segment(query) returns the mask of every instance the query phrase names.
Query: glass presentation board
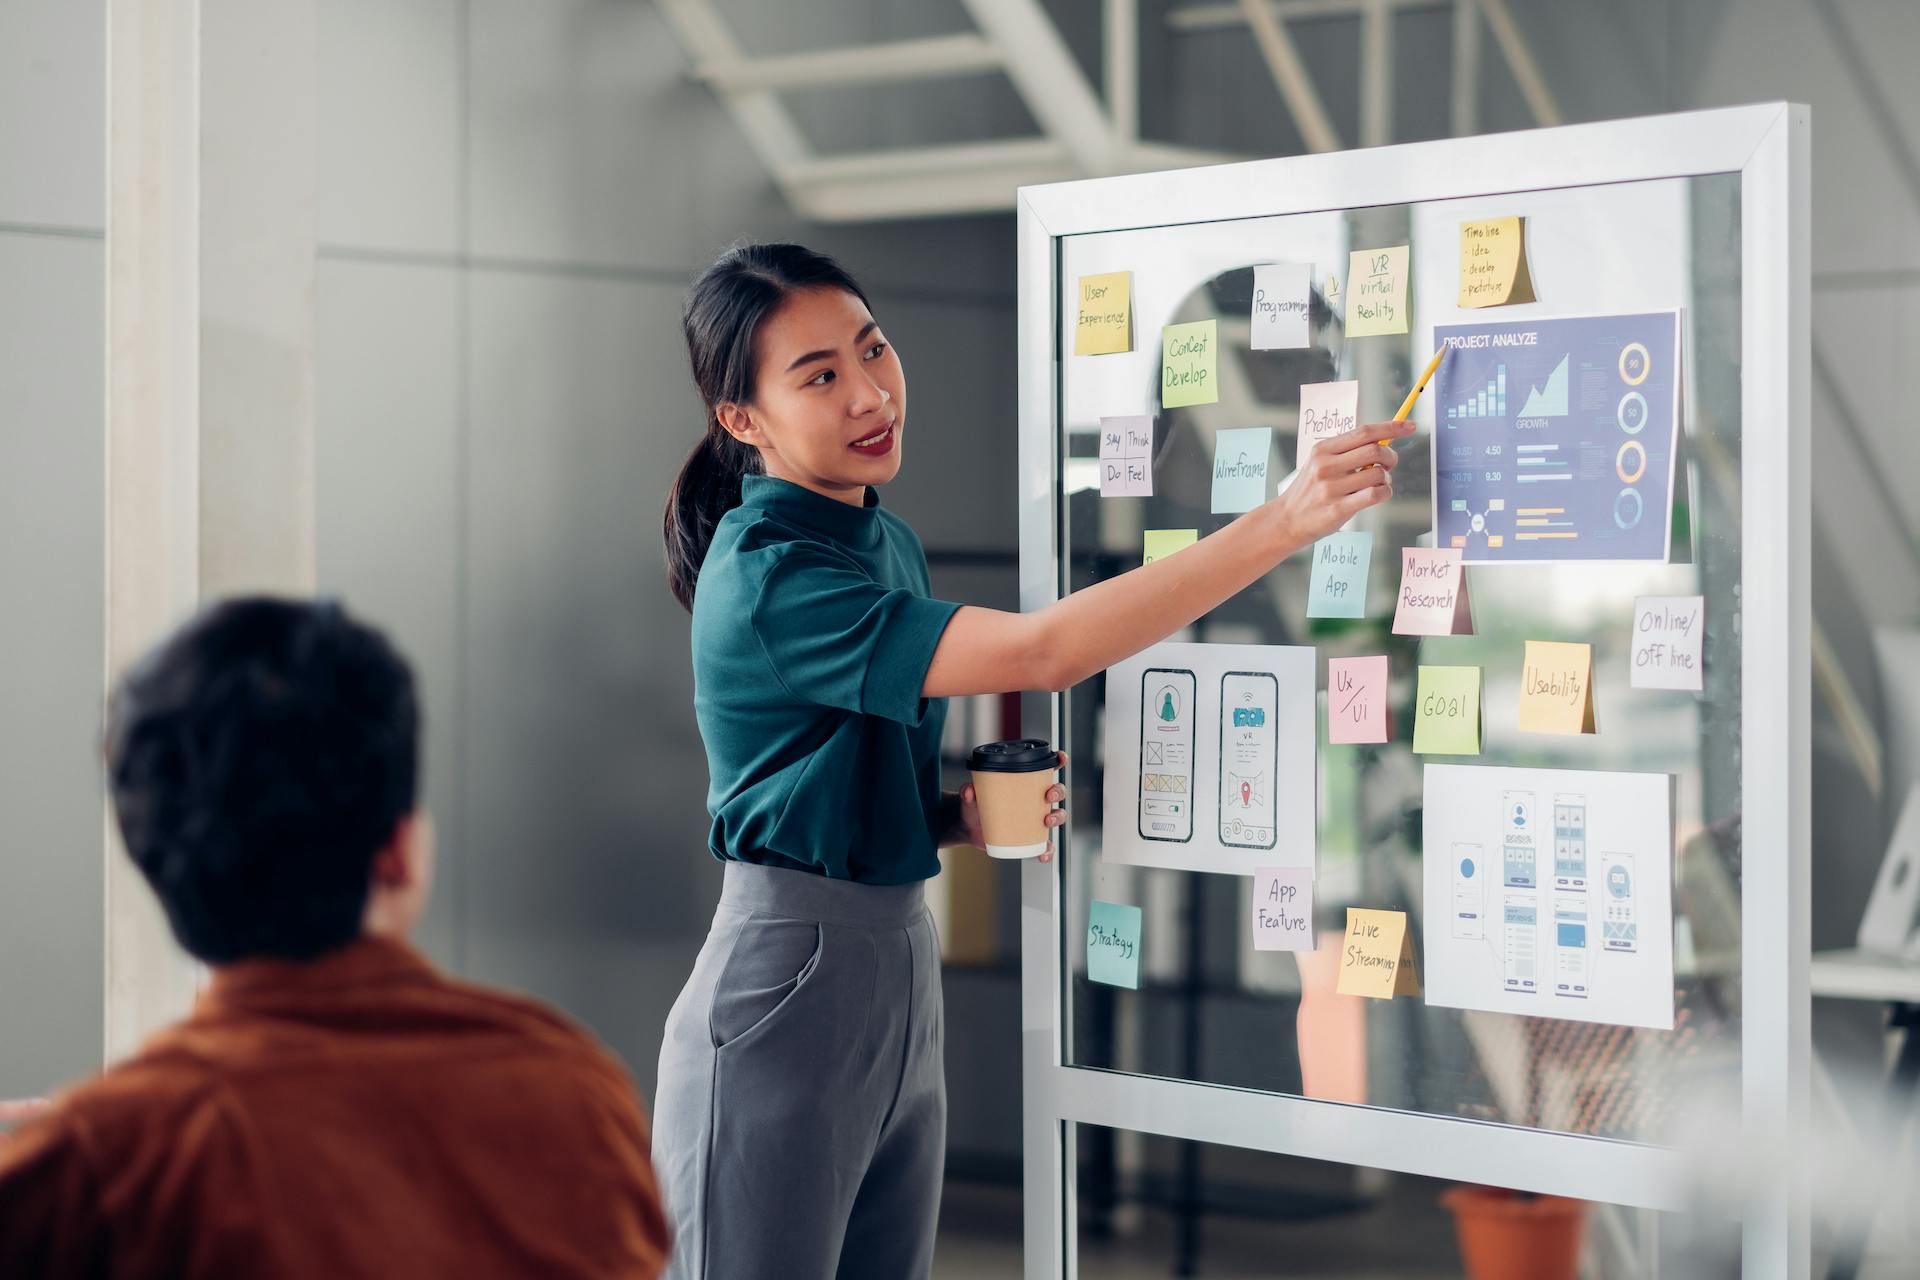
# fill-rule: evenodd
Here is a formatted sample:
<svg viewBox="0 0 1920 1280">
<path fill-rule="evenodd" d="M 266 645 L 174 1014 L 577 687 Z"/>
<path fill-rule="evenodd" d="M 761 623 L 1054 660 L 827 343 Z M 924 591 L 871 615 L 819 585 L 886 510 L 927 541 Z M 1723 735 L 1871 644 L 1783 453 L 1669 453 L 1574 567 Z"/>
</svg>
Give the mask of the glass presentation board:
<svg viewBox="0 0 1920 1280">
<path fill-rule="evenodd" d="M 1022 869 L 1027 1275 L 1073 1274 L 1075 1125 L 1144 1132 L 1648 1208 L 1680 1208 L 1699 1189 L 1679 1142 L 1703 1102 L 1724 1107 L 1723 1141 L 1771 1151 L 1805 1131 L 1808 1048 L 1807 112 L 1772 105 L 1023 189 L 1020 205 L 1021 607 L 1035 610 L 1202 539 L 1290 482 L 1304 431 L 1390 419 L 1442 343 L 1453 349 L 1417 402 L 1390 499 L 1349 521 L 1337 546 L 1305 547 L 1165 644 L 1055 696 L 1040 724 L 1072 755 L 1070 813 L 1057 862 Z M 1773 1161 L 1735 1195 L 1750 1274 L 1805 1255 L 1804 1176 Z M 1310 890 L 1314 947 L 1270 951 L 1271 902 Z"/>
<path fill-rule="evenodd" d="M 1276 848 L 1257 862 L 1303 854 L 1316 869 L 1312 898 L 1318 947 L 1307 954 L 1253 949 L 1251 876 L 1183 870 L 1186 845 L 1155 867 L 1116 865 L 1102 853 L 1114 808 L 1104 728 L 1118 701 L 1102 677 L 1068 692 L 1062 704 L 1063 743 L 1076 763 L 1067 868 L 1068 1064 L 1652 1142 L 1707 1075 L 1738 1076 L 1740 819 L 1740 205 L 1737 173 L 1067 236 L 1060 239 L 1059 308 L 1076 316 L 1083 276 L 1130 273 L 1131 351 L 1076 356 L 1076 326 L 1062 324 L 1059 355 L 1062 583 L 1070 593 L 1139 566 L 1148 530 L 1214 531 L 1236 517 L 1213 511 L 1215 460 L 1225 431 L 1271 430 L 1270 497 L 1294 466 L 1303 386 L 1356 380 L 1362 422 L 1390 418 L 1436 349 L 1435 326 L 1521 322 L 1546 317 L 1680 312 L 1682 450 L 1667 511 L 1672 549 L 1665 563 L 1497 563 L 1466 566 L 1474 635 L 1393 635 L 1402 548 L 1433 543 L 1435 438 L 1454 438 L 1461 379 L 1440 377 L 1416 404 L 1420 433 L 1402 448 L 1393 498 L 1348 524 L 1372 537 L 1359 618 L 1310 617 L 1311 546 L 1175 638 L 1199 643 L 1311 647 L 1316 704 L 1289 709 L 1311 726 L 1311 784 L 1278 789 L 1315 798 L 1311 849 Z M 1533 984 L 1502 1012 L 1340 996 L 1335 988 L 1348 906 L 1405 912 L 1420 970 L 1430 930 L 1449 916 L 1423 900 L 1423 780 L 1429 763 L 1669 775 L 1673 779 L 1673 1030 L 1538 1017 L 1556 998 Z M 1521 733 L 1516 714 L 1527 640 L 1589 643 L 1597 733 Z M 1636 599 L 1704 596 L 1703 692 L 1630 687 Z M 1458 306 L 1463 223 L 1522 217 L 1534 303 L 1480 309 Z M 1478 667 L 1485 701 L 1479 756 L 1415 754 L 1412 741 L 1420 666 Z M 1341 294 L 1353 252 L 1408 245 L 1406 334 L 1350 337 Z M 1384 655 L 1389 742 L 1332 745 L 1326 683 L 1330 659 Z M 1141 908 L 1138 989 L 1088 981 L 1082 938 L 1094 900 Z M 1251 347 L 1256 269 L 1269 263 L 1305 266 L 1306 346 L 1264 350 Z M 1168 409 L 1162 398 L 1164 326 L 1215 322 L 1217 401 Z M 1150 496 L 1101 496 L 1102 418 L 1151 414 Z M 1578 902 L 1589 952 L 1600 949 L 1599 850 L 1577 896 L 1525 894 L 1525 903 Z M 1538 923 L 1514 963 L 1547 969 L 1570 925 Z M 1544 824 L 1555 793 L 1563 831 L 1585 789 L 1574 781 L 1529 790 Z M 1212 794 L 1194 794 L 1183 813 L 1193 822 L 1218 821 Z M 1670 861 L 1664 848 L 1639 853 L 1649 868 Z M 1511 418 L 1527 411 L 1516 375 Z M 1498 909 L 1506 884 L 1481 897 Z"/>
</svg>

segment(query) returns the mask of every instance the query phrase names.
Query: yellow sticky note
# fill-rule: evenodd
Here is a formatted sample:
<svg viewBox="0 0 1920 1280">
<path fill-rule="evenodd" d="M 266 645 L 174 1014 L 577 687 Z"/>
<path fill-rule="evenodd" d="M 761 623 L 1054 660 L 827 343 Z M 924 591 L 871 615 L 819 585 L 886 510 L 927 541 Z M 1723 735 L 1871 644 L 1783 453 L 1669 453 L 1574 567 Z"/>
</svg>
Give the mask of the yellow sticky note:
<svg viewBox="0 0 1920 1280">
<path fill-rule="evenodd" d="M 1485 307 L 1535 301 L 1525 250 L 1524 218 L 1512 216 L 1461 223 L 1459 306 L 1464 308 Z"/>
<path fill-rule="evenodd" d="M 1075 355 L 1085 355 L 1123 353 L 1132 350 L 1130 299 L 1130 271 L 1079 277 L 1079 306 L 1075 340 Z"/>
<path fill-rule="evenodd" d="M 1218 401 L 1217 368 L 1217 320 L 1208 320 L 1167 326 L 1163 330 L 1162 379 L 1161 403 L 1164 408 L 1214 403 Z"/>
<path fill-rule="evenodd" d="M 1591 646 L 1586 643 L 1527 641 L 1519 709 L 1519 729 L 1525 732 L 1568 734 L 1595 733 L 1595 720 L 1591 681 Z"/>
<path fill-rule="evenodd" d="M 1150 564 L 1194 544 L 1198 538 L 1198 531 L 1193 529 L 1177 530 L 1146 530 L 1144 534 L 1143 564 Z"/>
<path fill-rule="evenodd" d="M 1406 299 L 1409 246 L 1400 246 L 1351 252 L 1347 283 L 1347 313 L 1346 332 L 1349 337 L 1403 334 L 1409 332 Z"/>
<path fill-rule="evenodd" d="M 1405 912 L 1348 907 L 1337 989 L 1340 994 L 1390 1000 L 1395 994 L 1420 995 L 1420 989 Z"/>
<path fill-rule="evenodd" d="M 1415 712 L 1416 720 L 1413 747 L 1414 753 L 1480 755 L 1481 695 L 1481 672 L 1479 667 L 1443 666 L 1421 666 L 1419 670 Z"/>
</svg>

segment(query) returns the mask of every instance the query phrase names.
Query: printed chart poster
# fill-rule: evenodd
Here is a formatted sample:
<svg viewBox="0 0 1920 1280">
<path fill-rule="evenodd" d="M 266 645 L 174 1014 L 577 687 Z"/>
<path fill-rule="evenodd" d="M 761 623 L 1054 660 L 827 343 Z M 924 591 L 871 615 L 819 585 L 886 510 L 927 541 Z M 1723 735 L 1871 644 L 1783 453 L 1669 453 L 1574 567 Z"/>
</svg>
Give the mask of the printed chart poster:
<svg viewBox="0 0 1920 1280">
<path fill-rule="evenodd" d="M 1250 876 L 1266 868 L 1312 868 L 1315 864 L 1317 699 L 1315 650 L 1309 647 L 1168 643 L 1158 644 L 1107 671 L 1102 855 L 1111 862 Z"/>
<path fill-rule="evenodd" d="M 1436 546 L 1461 548 L 1465 563 L 1586 561 L 1666 562 L 1669 552 L 1679 401 L 1679 312 L 1663 312 L 1436 326 L 1435 342 L 1454 348 L 1436 375 L 1433 494 Z"/>
<path fill-rule="evenodd" d="M 1426 999 L 1436 1005 L 1607 1024 L 1672 1029 L 1674 1017 L 1672 922 L 1672 783 L 1670 775 L 1428 764 L 1424 779 L 1423 852 Z"/>
</svg>

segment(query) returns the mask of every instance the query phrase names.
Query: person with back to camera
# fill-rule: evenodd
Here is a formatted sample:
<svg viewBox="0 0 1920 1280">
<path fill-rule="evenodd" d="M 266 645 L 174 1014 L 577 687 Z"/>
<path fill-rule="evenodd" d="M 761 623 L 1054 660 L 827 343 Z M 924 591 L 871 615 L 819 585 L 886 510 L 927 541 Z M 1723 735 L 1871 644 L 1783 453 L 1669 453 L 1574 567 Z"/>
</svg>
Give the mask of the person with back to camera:
<svg viewBox="0 0 1920 1280">
<path fill-rule="evenodd" d="M 744 244 L 726 252 L 693 284 L 682 319 L 695 383 L 708 409 L 707 429 L 675 480 L 663 517 L 669 585 L 691 615 L 696 714 L 709 759 L 710 852 L 725 863 L 724 889 L 707 939 L 667 1022 L 656 1094 L 655 1159 L 677 1244 L 667 1275 L 685 1280 L 908 1280 L 929 1275 L 941 1185 L 946 1118 L 938 948 L 921 892 L 943 846 L 984 843 L 974 792 L 941 793 L 938 754 L 947 697 L 1068 688 L 1188 625 L 1310 543 L 1391 494 L 1392 440 L 1411 433 L 1412 423 L 1370 425 L 1322 443 L 1286 492 L 1183 551 L 1025 615 L 932 600 L 922 545 L 906 523 L 879 505 L 877 490 L 900 472 L 907 424 L 903 367 L 855 280 L 833 260 L 794 244 Z"/>
<path fill-rule="evenodd" d="M 58 1098 L 0 1139 L 0 1277 L 40 1280 L 291 1280 L 551 1278 L 645 1280 L 660 1274 L 669 1240 L 649 1159 L 647 1121 L 623 1069 L 583 1031 L 535 1002 L 443 978 L 406 941 L 427 903 L 434 854 L 430 823 L 416 805 L 419 717 L 411 671 L 381 635 L 328 604 L 246 598 L 206 609 L 129 671 L 112 697 L 107 734 L 108 787 L 128 852 L 153 888 L 181 945 L 213 969 L 190 1017 L 154 1035 L 135 1056 Z"/>
</svg>

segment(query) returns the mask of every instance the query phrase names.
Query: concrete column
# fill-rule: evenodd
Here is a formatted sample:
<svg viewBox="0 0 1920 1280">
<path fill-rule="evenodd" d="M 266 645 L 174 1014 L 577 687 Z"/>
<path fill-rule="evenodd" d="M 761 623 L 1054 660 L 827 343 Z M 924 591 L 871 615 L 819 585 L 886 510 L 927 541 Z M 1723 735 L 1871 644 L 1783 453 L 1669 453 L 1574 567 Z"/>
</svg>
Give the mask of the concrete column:
<svg viewBox="0 0 1920 1280">
<path fill-rule="evenodd" d="M 244 591 L 311 592 L 314 580 L 313 387 L 316 35 L 315 0 L 109 0 L 108 145 L 107 681 L 205 599 Z M 196 967 L 173 941 L 154 899 L 123 851 L 109 812 L 104 823 L 106 941 L 105 1048 L 109 1063 L 126 1055 L 152 1030 L 186 1012 L 195 985 Z"/>
</svg>

